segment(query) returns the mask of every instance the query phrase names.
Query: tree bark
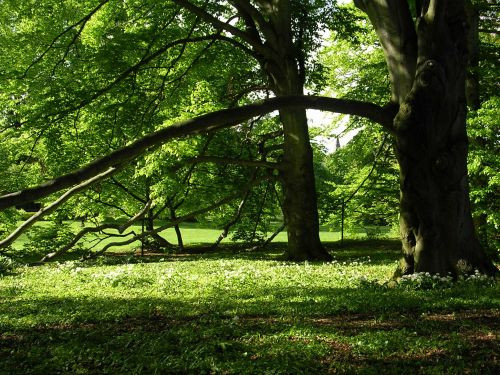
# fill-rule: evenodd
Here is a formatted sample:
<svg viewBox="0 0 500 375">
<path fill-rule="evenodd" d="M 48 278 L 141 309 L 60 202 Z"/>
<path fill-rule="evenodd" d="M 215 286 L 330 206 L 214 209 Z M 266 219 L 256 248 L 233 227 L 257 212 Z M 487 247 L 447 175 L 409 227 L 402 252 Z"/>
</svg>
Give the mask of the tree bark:
<svg viewBox="0 0 500 375">
<path fill-rule="evenodd" d="M 443 275 L 469 273 L 476 269 L 485 274 L 495 274 L 498 270 L 488 259 L 479 243 L 474 230 L 469 199 L 467 168 L 468 141 L 466 131 L 466 109 L 465 86 L 468 53 L 467 46 L 466 18 L 463 1 L 430 2 L 427 11 L 417 23 L 418 53 L 417 70 L 411 91 L 403 102 L 395 119 L 395 126 L 397 134 L 395 147 L 400 169 L 400 227 L 404 256 L 397 275 L 418 272 L 426 272 Z"/>
<path fill-rule="evenodd" d="M 300 261 L 307 260 L 331 260 L 331 257 L 322 245 L 319 236 L 319 223 L 315 182 L 313 168 L 313 157 L 309 137 L 305 110 L 281 110 L 280 115 L 284 130 L 284 167 L 281 174 L 284 191 L 284 211 L 288 237 L 287 255 L 290 260 Z"/>
<path fill-rule="evenodd" d="M 309 136 L 307 118 L 305 109 L 293 108 L 283 108 L 279 111 L 284 133 L 284 153 L 281 174 L 284 193 L 284 202 L 283 206 L 288 238 L 287 257 L 291 260 L 297 261 L 312 260 L 332 260 L 331 256 L 322 245 L 319 236 L 319 221 L 313 163 L 313 155 Z M 270 79 L 273 90 L 278 97 L 285 96 L 302 96 L 304 84 L 304 61 L 292 37 L 290 1 L 286 0 L 277 0 L 271 8 L 267 10 L 270 21 L 276 31 L 277 39 L 268 41 L 272 48 L 280 56 L 273 61 L 268 61 L 263 67 Z"/>
<path fill-rule="evenodd" d="M 392 101 L 396 103 L 401 103 L 411 89 L 415 73 L 417 54 L 417 38 L 409 7 L 405 0 L 354 0 L 355 5 L 366 13 L 370 20 L 380 40 L 388 68 L 391 84 Z"/>
</svg>

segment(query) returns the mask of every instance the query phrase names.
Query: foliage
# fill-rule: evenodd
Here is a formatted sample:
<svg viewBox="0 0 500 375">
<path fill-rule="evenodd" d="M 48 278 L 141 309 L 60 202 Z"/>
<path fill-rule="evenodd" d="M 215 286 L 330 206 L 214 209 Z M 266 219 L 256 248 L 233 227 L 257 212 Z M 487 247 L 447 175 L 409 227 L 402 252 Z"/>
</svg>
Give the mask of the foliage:
<svg viewBox="0 0 500 375">
<path fill-rule="evenodd" d="M 352 231 L 358 226 L 366 227 L 372 237 L 382 236 L 396 225 L 398 212 L 398 167 L 389 141 L 380 129 L 364 120 L 339 115 L 333 121 L 328 131 L 340 137 L 349 131 L 356 129 L 356 135 L 344 145 L 326 158 L 325 165 L 330 174 L 330 178 L 326 184 L 329 188 L 327 201 L 322 212 L 324 220 L 335 228 L 339 228 L 341 224 L 342 202 L 345 201 L 345 230 Z M 328 73 L 326 94 L 338 97 L 345 97 L 361 100 L 369 100 L 376 103 L 387 103 L 389 96 L 389 83 L 382 50 L 378 47 L 376 34 L 369 28 L 367 21 L 358 10 L 358 28 L 355 38 L 347 39 L 335 32 L 330 35 L 329 42 L 321 51 L 320 58 Z M 388 228 L 383 231 L 377 230 L 382 226 Z"/>
<path fill-rule="evenodd" d="M 498 127 L 498 120 L 500 112 L 500 97 L 492 96 L 479 110 L 470 113 L 469 118 L 468 134 L 470 141 L 468 164 L 469 176 L 471 183 L 471 190 L 470 195 L 475 217 L 486 217 L 486 233 L 482 239 L 484 244 L 491 247 L 491 255 L 498 257 L 500 246 L 500 239 L 498 235 L 500 227 L 500 208 L 498 199 L 500 188 L 500 157 L 497 152 L 500 139 L 500 131 Z"/>
<path fill-rule="evenodd" d="M 330 190 L 330 201 L 334 208 L 329 211 L 328 221 L 336 228 L 340 226 L 343 201 L 345 205 L 345 229 L 352 230 L 359 226 L 367 228 L 373 236 L 377 236 L 376 227 L 392 228 L 397 223 L 398 207 L 398 187 L 397 166 L 392 153 L 391 145 L 382 138 L 382 134 L 372 131 L 362 130 L 344 147 L 329 156 L 328 167 L 333 178 L 328 183 Z M 373 150 L 373 143 L 377 144 L 378 152 Z"/>
<path fill-rule="evenodd" d="M 57 250 L 71 241 L 74 237 L 74 233 L 70 224 L 61 222 L 53 222 L 51 221 L 44 225 L 34 227 L 28 235 L 28 242 L 24 244 L 23 251 L 29 254 L 36 255 L 43 255 Z"/>
</svg>

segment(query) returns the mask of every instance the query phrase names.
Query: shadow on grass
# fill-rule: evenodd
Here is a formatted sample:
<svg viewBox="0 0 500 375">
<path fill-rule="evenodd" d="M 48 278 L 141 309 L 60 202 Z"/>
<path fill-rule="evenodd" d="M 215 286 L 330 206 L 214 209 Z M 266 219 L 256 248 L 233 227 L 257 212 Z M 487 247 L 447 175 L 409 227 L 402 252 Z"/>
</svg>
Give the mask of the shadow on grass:
<svg viewBox="0 0 500 375">
<path fill-rule="evenodd" d="M 495 374 L 499 368 L 497 335 L 500 327 L 500 316 L 494 287 L 485 289 L 480 300 L 473 294 L 456 289 L 410 293 L 399 290 L 374 291 L 355 288 L 315 288 L 303 293 L 293 288 L 255 289 L 253 293 L 225 293 L 215 289 L 205 296 L 150 298 L 102 298 L 89 295 L 70 298 L 39 297 L 16 301 L 15 305 L 4 300 L 0 305 L 3 323 L 0 327 L 0 374 L 111 373 L 121 374 L 158 373 L 330 373 L 389 374 L 412 373 Z"/>
</svg>

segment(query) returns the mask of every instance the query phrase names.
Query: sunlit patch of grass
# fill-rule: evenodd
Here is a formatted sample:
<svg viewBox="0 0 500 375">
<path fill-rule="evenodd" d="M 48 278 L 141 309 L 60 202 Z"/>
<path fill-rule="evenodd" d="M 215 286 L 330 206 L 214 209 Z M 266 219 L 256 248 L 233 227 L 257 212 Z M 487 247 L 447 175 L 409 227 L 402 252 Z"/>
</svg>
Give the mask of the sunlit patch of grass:
<svg viewBox="0 0 500 375">
<path fill-rule="evenodd" d="M 397 253 L 387 242 L 380 248 L 374 241 L 347 244 L 340 250 L 333 244 L 335 261 L 327 263 L 295 263 L 281 260 L 282 247 L 276 245 L 268 252 L 231 251 L 231 247 L 225 245 L 216 253 L 161 256 L 143 262 L 141 258 L 112 257 L 85 263 L 71 261 L 39 267 L 24 267 L 16 269 L 14 274 L 0 277 L 0 373 L 13 374 L 83 373 L 276 373 L 400 373 L 406 371 L 424 373 L 494 373 L 498 367 L 499 289 L 496 282 L 464 281 L 438 288 L 424 289 L 403 287 L 389 288 L 384 285 L 394 270 Z"/>
</svg>

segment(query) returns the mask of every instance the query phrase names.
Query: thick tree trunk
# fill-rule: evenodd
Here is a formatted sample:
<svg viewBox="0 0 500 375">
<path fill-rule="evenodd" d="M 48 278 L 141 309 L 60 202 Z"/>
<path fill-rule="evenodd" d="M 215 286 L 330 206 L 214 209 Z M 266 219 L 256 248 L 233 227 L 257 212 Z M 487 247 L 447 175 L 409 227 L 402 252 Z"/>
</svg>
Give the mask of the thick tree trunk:
<svg viewBox="0 0 500 375">
<path fill-rule="evenodd" d="M 465 83 L 467 64 L 467 41 L 464 6 L 462 1 L 448 1 L 445 13 L 438 2 L 431 2 L 428 13 L 420 19 L 417 30 L 419 51 L 416 76 L 411 91 L 402 104 L 394 122 L 397 134 L 395 147 L 400 169 L 401 208 L 400 217 L 400 227 L 404 254 L 399 273 L 427 272 L 437 274 L 454 274 L 469 273 L 476 269 L 483 273 L 492 274 L 497 272 L 496 267 L 489 261 L 479 243 L 474 230 L 469 199 L 467 169 L 467 151 Z"/>
</svg>

